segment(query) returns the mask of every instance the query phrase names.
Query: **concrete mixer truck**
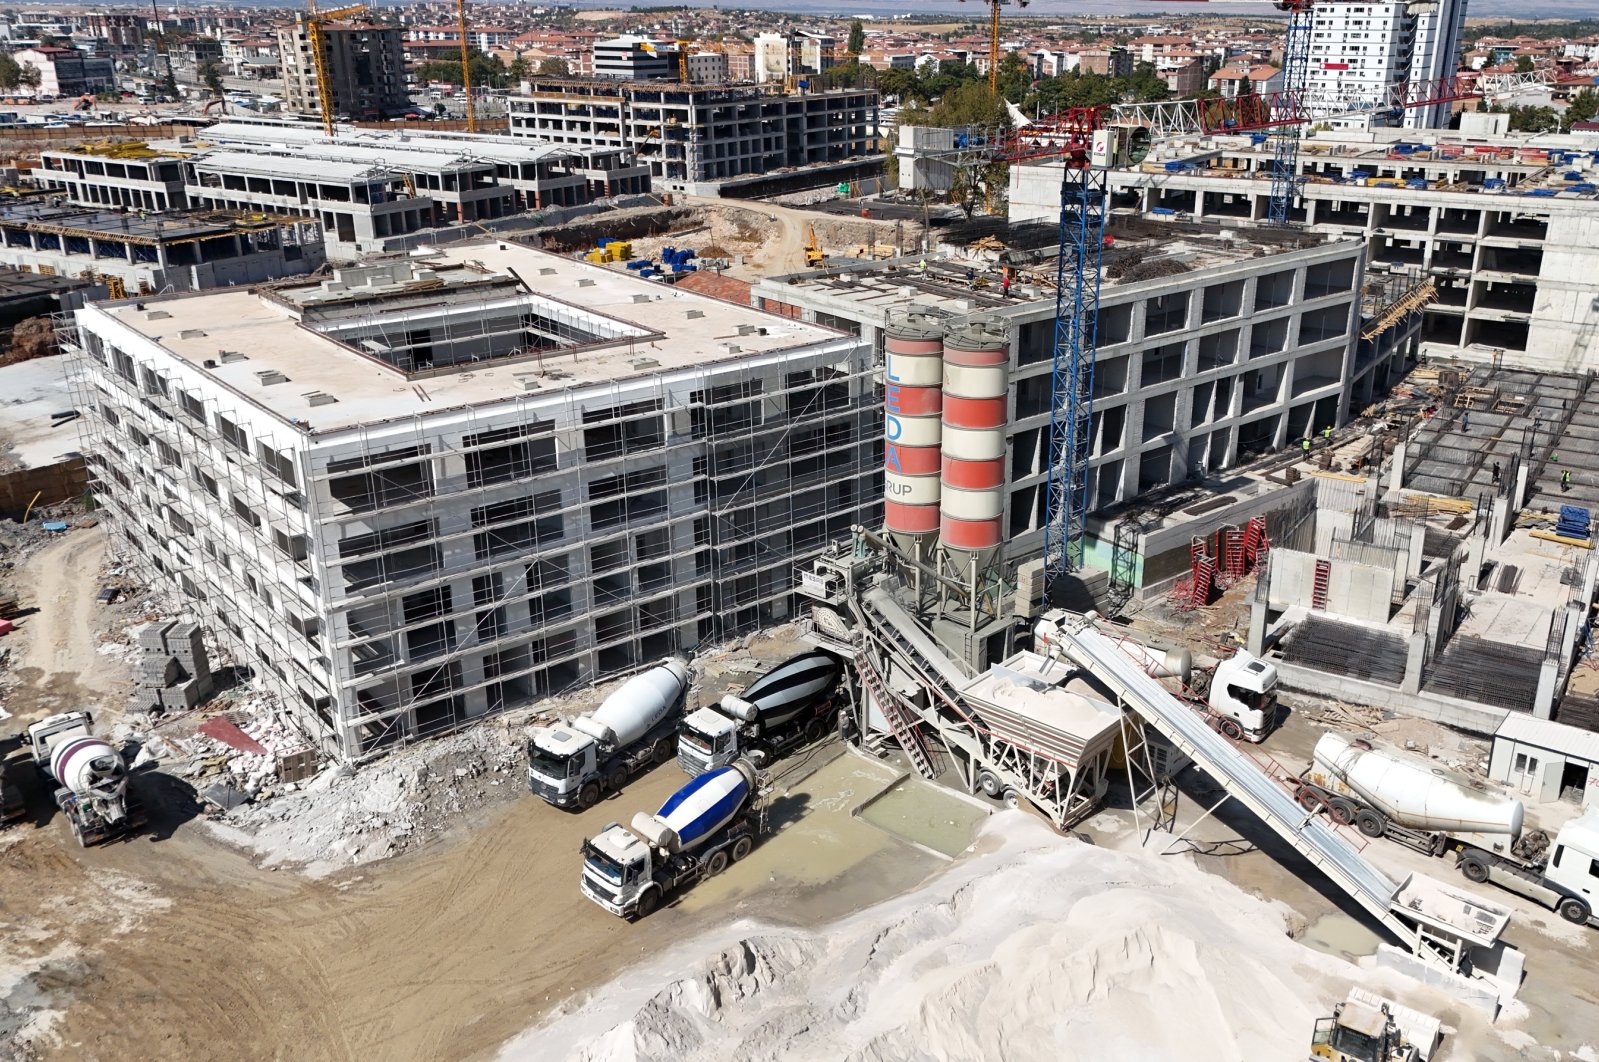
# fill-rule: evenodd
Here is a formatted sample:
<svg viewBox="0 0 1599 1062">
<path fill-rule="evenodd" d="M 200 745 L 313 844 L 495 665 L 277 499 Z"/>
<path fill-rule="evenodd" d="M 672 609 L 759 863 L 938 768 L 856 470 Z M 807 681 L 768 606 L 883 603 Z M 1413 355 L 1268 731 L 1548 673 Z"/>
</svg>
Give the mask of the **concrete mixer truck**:
<svg viewBox="0 0 1599 1062">
<path fill-rule="evenodd" d="M 93 735 L 93 719 L 88 711 L 55 714 L 29 726 L 28 735 L 34 761 L 41 773 L 57 786 L 54 797 L 79 845 L 86 847 L 126 833 L 144 823 L 143 807 L 128 789 L 128 768 L 120 752 L 107 741 Z"/>
<path fill-rule="evenodd" d="M 1326 813 L 1336 822 L 1353 825 L 1369 838 L 1385 837 L 1439 858 L 1453 852 L 1458 869 L 1471 881 L 1492 883 L 1540 903 L 1574 924 L 1589 924 L 1599 898 L 1599 810 L 1591 810 L 1560 828 L 1552 844 L 1543 830 L 1523 830 L 1524 808 L 1520 801 L 1494 791 L 1483 782 L 1416 757 L 1341 733 L 1327 732 L 1317 741 L 1309 767 L 1293 781 L 1297 801 L 1308 811 Z"/>
<path fill-rule="evenodd" d="M 697 775 L 729 764 L 741 756 L 753 756 L 762 766 L 803 743 L 819 741 L 833 725 L 830 714 L 842 670 L 840 658 L 825 650 L 816 649 L 791 658 L 763 674 L 740 694 L 727 694 L 716 707 L 705 706 L 685 716 L 678 728 L 678 763 L 688 775 Z"/>
<path fill-rule="evenodd" d="M 1119 645 L 1152 677 L 1180 682 L 1182 689 L 1172 691 L 1204 717 L 1213 729 L 1234 741 L 1245 740 L 1258 743 L 1270 733 L 1278 721 L 1277 688 L 1280 680 L 1275 666 L 1241 649 L 1211 668 L 1195 668 L 1188 649 L 1160 650 L 1123 637 Z M 1059 609 L 1045 612 L 1034 627 L 1035 647 L 1042 653 L 1055 644 L 1066 621 L 1074 616 Z M 1110 633 L 1109 625 L 1100 627 L 1101 633 Z"/>
<path fill-rule="evenodd" d="M 634 775 L 647 768 L 671 760 L 675 750 L 677 722 L 681 716 L 689 682 L 687 661 L 674 657 L 628 680 L 608 697 L 596 711 L 550 727 L 534 727 L 527 745 L 529 790 L 556 807 L 583 809 L 593 806 L 607 792 L 619 792 Z"/>
<path fill-rule="evenodd" d="M 613 822 L 584 844 L 580 890 L 591 900 L 612 913 L 631 920 L 652 914 L 676 888 L 717 874 L 752 851 L 759 828 L 760 777 L 752 762 L 741 758 L 730 765 L 696 776 L 669 798 L 654 815 L 636 814 L 629 828 Z"/>
</svg>

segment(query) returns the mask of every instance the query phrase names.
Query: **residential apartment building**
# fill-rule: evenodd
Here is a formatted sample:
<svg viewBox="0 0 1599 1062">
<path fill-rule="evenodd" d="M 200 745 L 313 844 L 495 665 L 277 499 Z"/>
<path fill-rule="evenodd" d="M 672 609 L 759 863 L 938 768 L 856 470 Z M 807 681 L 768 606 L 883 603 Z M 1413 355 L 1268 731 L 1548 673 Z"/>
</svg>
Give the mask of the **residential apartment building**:
<svg viewBox="0 0 1599 1062">
<path fill-rule="evenodd" d="M 870 350 L 856 337 L 521 247 L 483 240 L 420 258 L 339 271 L 321 283 L 93 305 L 80 312 L 67 346 L 94 486 L 114 554 L 202 622 L 221 656 L 254 672 L 319 748 L 347 760 L 793 616 L 793 570 L 855 524 L 881 521 L 881 394 Z"/>
<path fill-rule="evenodd" d="M 1456 72 L 1462 45 L 1467 0 L 1438 0 L 1434 3 L 1414 4 L 1396 1 L 1317 4 L 1313 8 L 1306 90 L 1310 100 L 1382 101 L 1388 88 L 1398 82 L 1418 83 L 1444 78 Z M 1397 122 L 1407 129 L 1444 128 L 1450 123 L 1449 103 L 1405 109 Z M 1331 114 L 1343 109 L 1335 101 L 1312 105 L 1312 113 Z M 1361 116 L 1339 124 L 1362 125 L 1379 120 L 1376 116 Z"/>
<path fill-rule="evenodd" d="M 1088 489 L 1091 508 L 1104 509 L 1201 473 L 1226 469 L 1347 420 L 1399 376 L 1414 350 L 1414 324 L 1368 344 L 1359 340 L 1364 247 L 1360 240 L 1280 233 L 1256 242 L 1180 224 L 1160 225 L 1120 215 L 1113 220 L 1100 301 Z M 1039 555 L 1046 518 L 1055 317 L 1053 219 L 995 234 L 1020 274 L 1008 298 L 1000 296 L 989 262 L 946 245 L 923 271 L 918 260 L 845 266 L 759 281 L 751 290 L 756 306 L 858 333 L 870 346 L 881 348 L 889 314 L 907 310 L 946 315 L 954 326 L 969 317 L 996 318 L 1011 343 L 1007 413 L 1006 558 L 1013 561 Z M 1111 542 L 1090 544 L 1090 564 L 1108 569 Z M 988 275 L 988 287 L 976 287 L 967 277 L 968 266 Z M 1058 209 L 1060 169 L 1052 168 Z M 1041 179 L 1046 167 L 1024 167 Z"/>
<path fill-rule="evenodd" d="M 323 25 L 321 32 L 325 64 L 328 71 L 335 115 L 359 118 L 385 117 L 403 112 L 411 104 L 406 91 L 401 29 L 397 26 L 340 23 Z M 316 65 L 311 52 L 308 25 L 304 15 L 297 15 L 293 23 L 278 30 L 278 47 L 284 86 L 284 110 L 297 113 L 320 113 Z"/>
<path fill-rule="evenodd" d="M 1368 276 L 1428 276 L 1438 292 L 1423 314 L 1423 348 L 1441 355 L 1500 360 L 1508 367 L 1567 373 L 1599 370 L 1599 311 L 1593 278 L 1599 275 L 1599 198 L 1590 137 L 1509 135 L 1471 140 L 1458 134 L 1378 130 L 1320 134 L 1306 142 L 1298 158 L 1305 179 L 1292 218 L 1325 235 L 1359 239 L 1365 243 Z M 1162 146 L 1136 171 L 1112 171 L 1110 179 L 1118 203 L 1181 218 L 1230 225 L 1265 221 L 1269 209 L 1271 156 L 1268 144 L 1253 144 L 1248 137 L 1213 137 L 1196 144 Z M 1059 176 L 1017 186 L 1021 167 L 1013 167 L 1011 218 L 1057 217 L 1059 209 Z"/>
<path fill-rule="evenodd" d="M 42 45 L 15 51 L 11 56 L 19 65 L 34 67 L 41 77 L 36 90 L 38 95 L 71 98 L 116 89 L 115 64 L 110 58 L 95 57 L 75 48 Z"/>
<path fill-rule="evenodd" d="M 880 172 L 877 132 L 878 93 L 870 89 L 781 94 L 769 87 L 685 85 L 655 81 L 618 82 L 533 78 L 527 95 L 509 98 L 511 135 L 588 148 L 628 150 L 649 166 L 657 188 L 715 195 L 727 188 L 754 190 L 810 187 Z"/>
<path fill-rule="evenodd" d="M 593 47 L 593 76 L 598 78 L 637 79 L 677 79 L 677 50 L 674 46 L 660 45 L 641 37 L 624 36 L 612 39 L 595 41 Z"/>
</svg>

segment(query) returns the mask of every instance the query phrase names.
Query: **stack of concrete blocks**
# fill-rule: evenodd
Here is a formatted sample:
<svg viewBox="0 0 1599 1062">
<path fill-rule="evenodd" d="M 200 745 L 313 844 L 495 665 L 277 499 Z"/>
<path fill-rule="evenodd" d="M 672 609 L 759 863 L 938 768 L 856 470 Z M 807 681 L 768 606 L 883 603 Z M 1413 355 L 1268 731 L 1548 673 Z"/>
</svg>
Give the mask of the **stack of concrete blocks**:
<svg viewBox="0 0 1599 1062">
<path fill-rule="evenodd" d="M 139 636 L 141 654 L 137 671 L 133 710 L 151 713 L 177 712 L 193 708 L 213 692 L 214 684 L 199 625 L 191 622 L 169 621 L 148 626 Z"/>
</svg>

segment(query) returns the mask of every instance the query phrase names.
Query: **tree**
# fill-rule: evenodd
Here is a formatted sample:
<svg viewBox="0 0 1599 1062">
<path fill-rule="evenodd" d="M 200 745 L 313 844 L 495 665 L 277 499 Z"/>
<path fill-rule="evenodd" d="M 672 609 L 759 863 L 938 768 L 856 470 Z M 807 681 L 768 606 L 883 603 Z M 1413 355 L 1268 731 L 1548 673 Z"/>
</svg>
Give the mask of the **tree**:
<svg viewBox="0 0 1599 1062">
<path fill-rule="evenodd" d="M 1020 104 L 1026 97 L 1033 86 L 1033 71 L 1024 60 L 1013 52 L 1007 54 L 1001 62 L 997 77 L 997 86 L 1001 98 Z"/>
<path fill-rule="evenodd" d="M 514 84 L 519 84 L 530 76 L 533 70 L 531 62 L 520 55 L 507 66 L 507 72 L 510 79 Z"/>
<path fill-rule="evenodd" d="M 213 96 L 219 96 L 223 94 L 223 79 L 221 70 L 218 64 L 214 62 L 208 62 L 201 65 L 197 73 L 200 80 Z"/>
<path fill-rule="evenodd" d="M 38 88 L 42 82 L 42 73 L 38 67 L 31 64 L 20 64 L 19 83 L 23 86 L 34 89 Z"/>
<path fill-rule="evenodd" d="M 1549 106 L 1511 106 L 1509 110 L 1509 130 L 1515 132 L 1558 132 L 1561 125 L 1561 117 Z"/>
<path fill-rule="evenodd" d="M 472 81 L 475 88 L 493 88 L 504 87 L 509 79 L 509 74 L 503 62 L 496 56 L 490 56 L 474 49 L 469 54 Z M 421 83 L 436 82 L 460 85 L 463 81 L 460 61 L 453 60 L 434 60 L 418 64 L 413 71 L 417 79 Z"/>
<path fill-rule="evenodd" d="M 986 81 L 966 81 L 943 95 L 932 109 L 932 124 L 944 127 L 977 126 L 991 128 L 1010 128 L 1011 122 L 1003 101 L 990 93 Z"/>
<path fill-rule="evenodd" d="M 1517 57 L 1515 65 L 1515 72 L 1520 73 L 1532 73 L 1534 68 L 1532 57 L 1528 55 L 1522 55 Z"/>
<path fill-rule="evenodd" d="M 19 85 L 21 76 L 21 66 L 10 54 L 0 53 L 0 90 L 10 91 L 15 89 Z"/>
<path fill-rule="evenodd" d="M 846 46 L 847 53 L 854 56 L 858 56 L 864 51 L 865 35 L 863 23 L 858 19 L 852 21 L 848 34 Z"/>
<path fill-rule="evenodd" d="M 1576 123 L 1592 121 L 1599 112 L 1599 94 L 1590 88 L 1576 94 L 1562 116 L 1563 126 L 1568 132 Z"/>
<path fill-rule="evenodd" d="M 553 76 L 562 77 L 570 75 L 569 65 L 566 60 L 554 57 L 542 59 L 537 69 L 537 73 L 541 76 Z"/>
</svg>

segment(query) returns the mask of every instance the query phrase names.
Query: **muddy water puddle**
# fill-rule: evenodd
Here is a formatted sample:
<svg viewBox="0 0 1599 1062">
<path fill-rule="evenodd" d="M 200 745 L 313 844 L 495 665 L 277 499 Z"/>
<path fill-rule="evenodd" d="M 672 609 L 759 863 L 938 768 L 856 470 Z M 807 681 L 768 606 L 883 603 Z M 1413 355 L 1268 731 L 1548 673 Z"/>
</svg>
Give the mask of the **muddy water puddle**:
<svg viewBox="0 0 1599 1062">
<path fill-rule="evenodd" d="M 1315 950 L 1352 961 L 1375 953 L 1382 940 L 1379 936 L 1351 917 L 1341 912 L 1334 911 L 1320 917 L 1310 924 L 1300 938 L 1300 942 Z"/>
<path fill-rule="evenodd" d="M 989 814 L 985 809 L 924 782 L 906 777 L 858 812 L 860 818 L 892 835 L 952 858 L 970 847 L 977 825 Z"/>
</svg>

